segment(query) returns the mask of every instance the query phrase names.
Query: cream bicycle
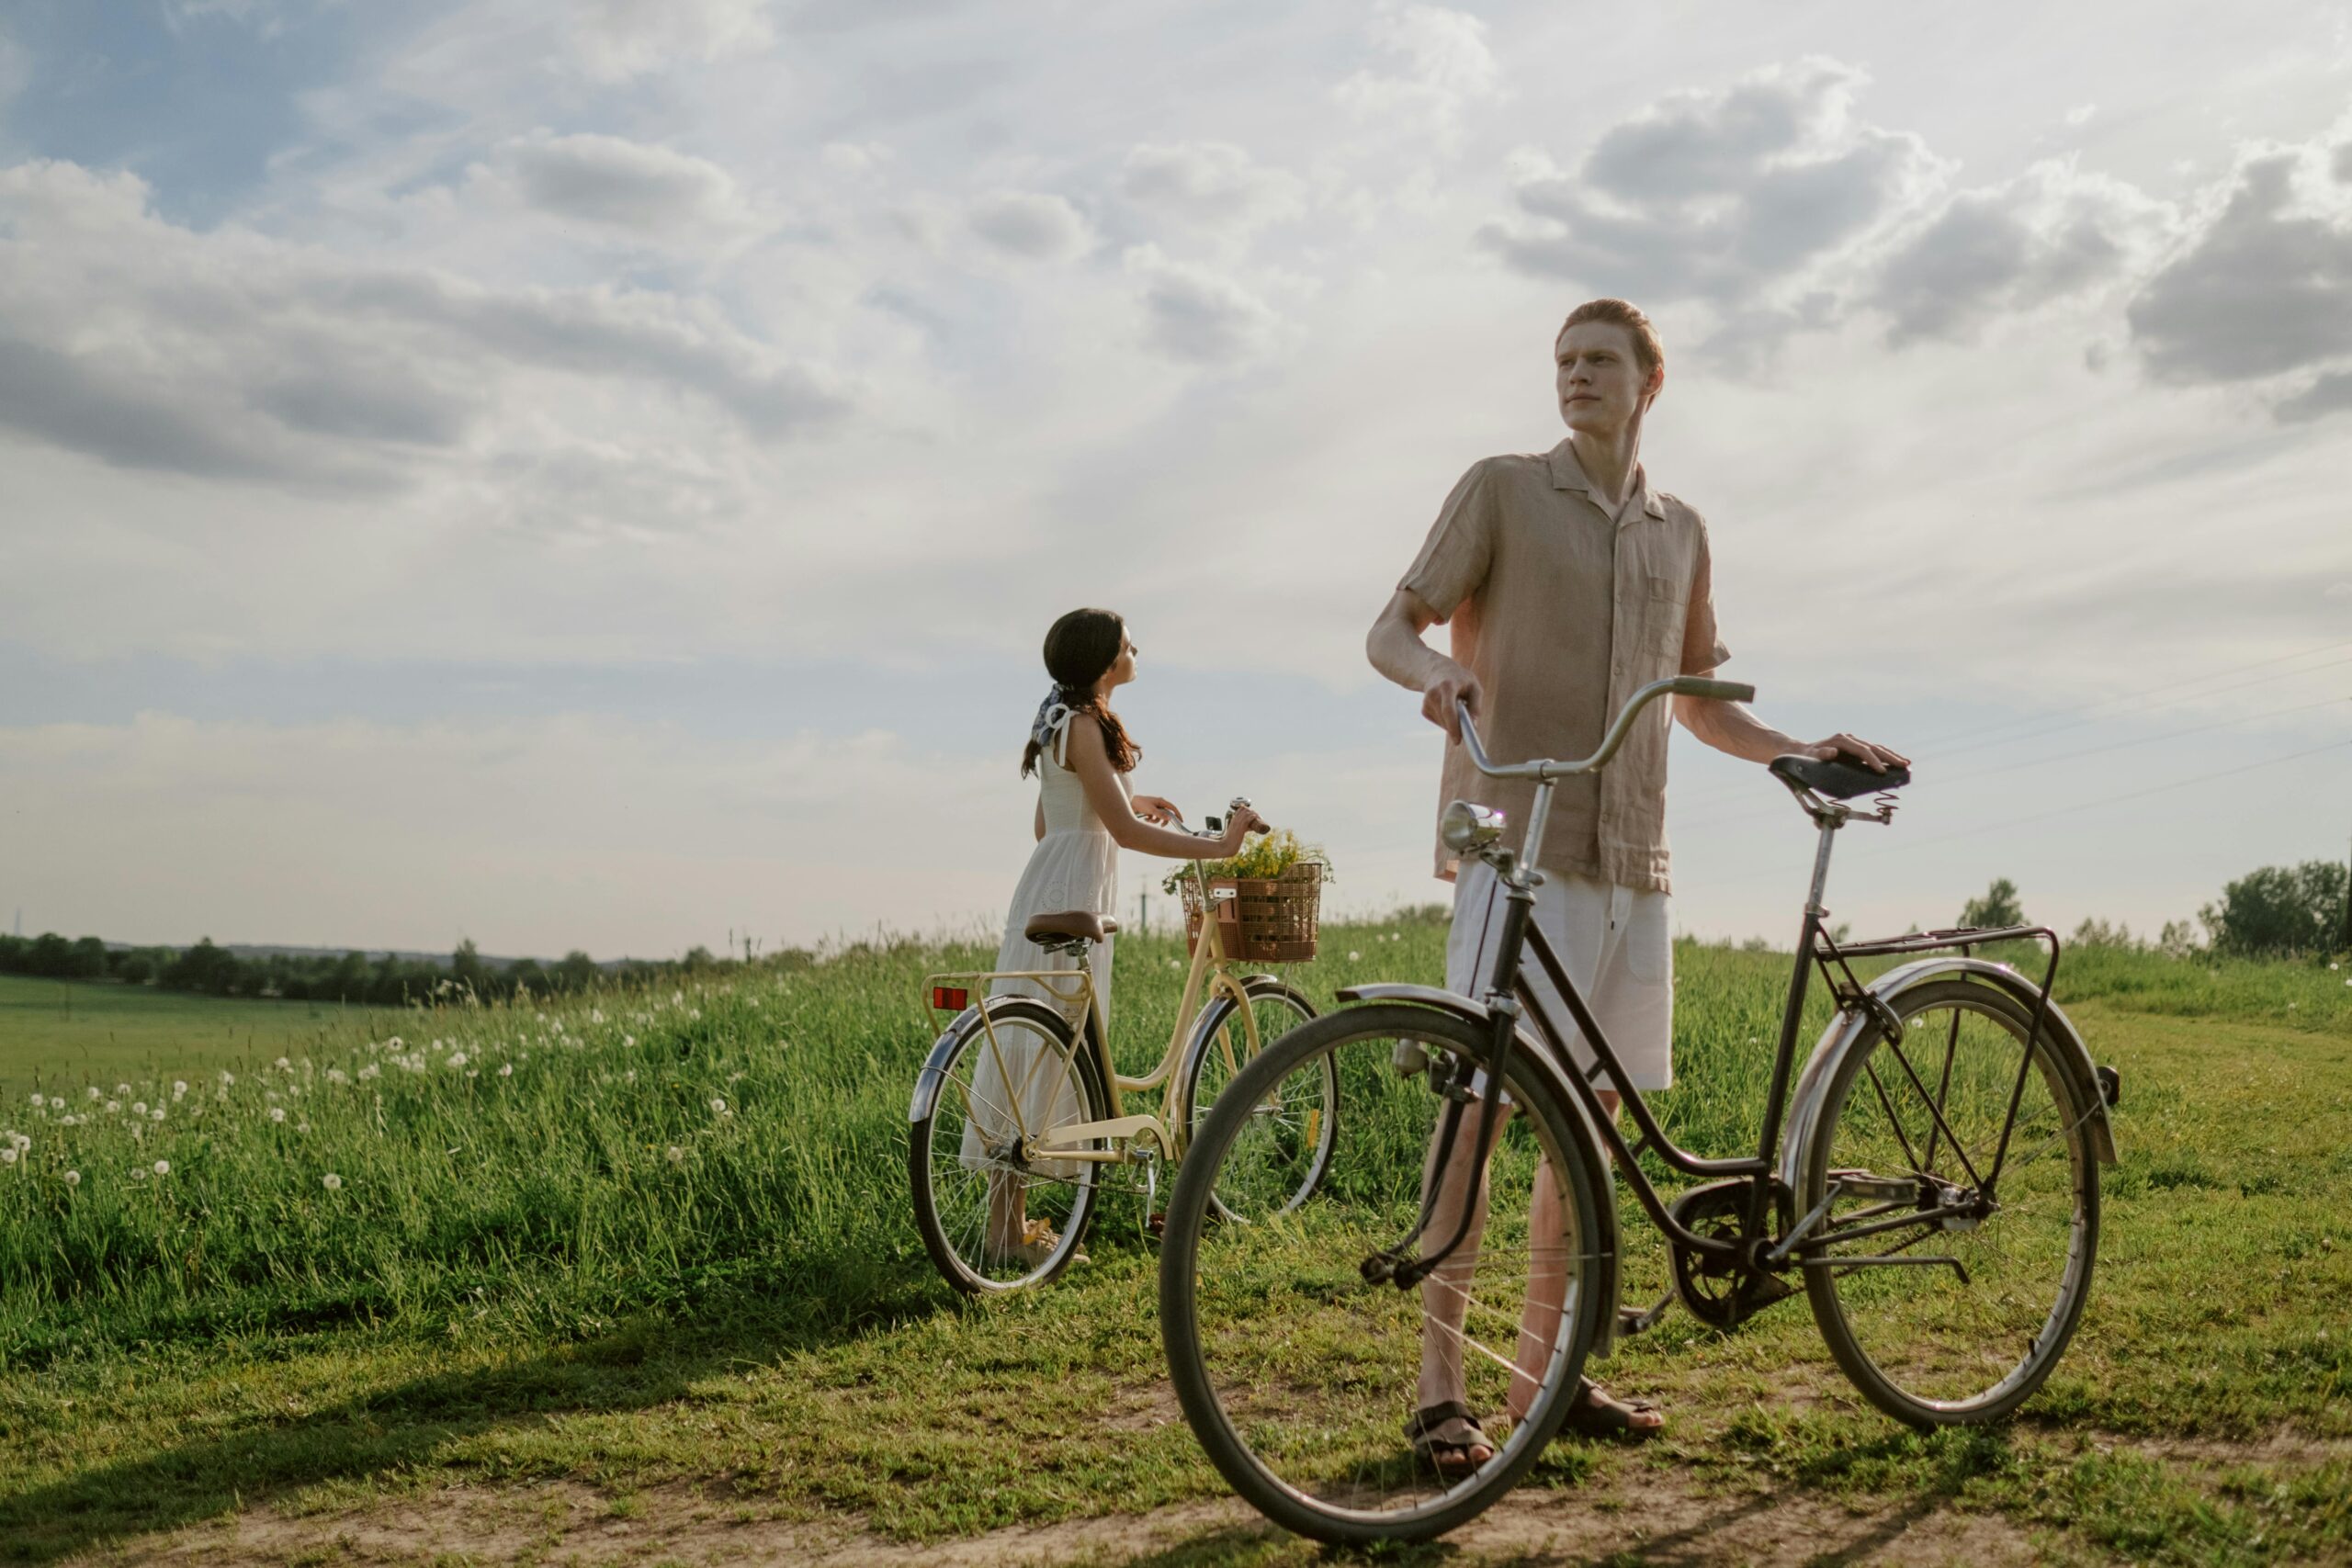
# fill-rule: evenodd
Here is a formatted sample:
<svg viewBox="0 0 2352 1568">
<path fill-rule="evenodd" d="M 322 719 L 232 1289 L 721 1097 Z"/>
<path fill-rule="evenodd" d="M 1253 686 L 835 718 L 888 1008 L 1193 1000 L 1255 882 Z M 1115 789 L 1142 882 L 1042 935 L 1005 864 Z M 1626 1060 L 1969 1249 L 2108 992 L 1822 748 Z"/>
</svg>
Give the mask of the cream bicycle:
<svg viewBox="0 0 2352 1568">
<path fill-rule="evenodd" d="M 910 1177 L 916 1222 L 932 1258 L 951 1285 L 971 1295 L 1010 1292 L 1052 1280 L 1078 1257 L 1102 1195 L 1115 1184 L 1142 1194 L 1146 1229 L 1152 1222 L 1161 1163 L 1176 1164 L 1215 1096 L 1277 1035 L 1317 1014 L 1306 997 L 1273 975 L 1239 973 L 1215 910 L 1233 890 L 1213 887 L 1200 861 L 1191 863 L 1204 914 L 1167 1045 L 1155 1067 L 1139 1077 L 1116 1071 L 1088 950 L 1118 930 L 1116 919 L 1087 909 L 1045 914 L 1027 921 L 1024 935 L 1075 967 L 1020 972 L 974 971 L 933 974 L 925 979 L 929 1008 L 954 1014 L 920 1073 L 910 1104 Z M 1293 1210 L 1315 1192 L 1330 1162 L 1340 1091 L 1336 1069 L 1288 1078 L 1251 1111 L 1238 1156 L 1228 1153 L 1211 1201 L 1218 1217 L 1249 1222 Z M 1162 1113 L 1129 1111 L 1124 1097 L 1165 1089 Z M 1025 982 L 1045 995 L 991 992 L 1001 982 Z M 1219 818 L 1207 818 L 1208 836 L 1222 830 Z"/>
</svg>

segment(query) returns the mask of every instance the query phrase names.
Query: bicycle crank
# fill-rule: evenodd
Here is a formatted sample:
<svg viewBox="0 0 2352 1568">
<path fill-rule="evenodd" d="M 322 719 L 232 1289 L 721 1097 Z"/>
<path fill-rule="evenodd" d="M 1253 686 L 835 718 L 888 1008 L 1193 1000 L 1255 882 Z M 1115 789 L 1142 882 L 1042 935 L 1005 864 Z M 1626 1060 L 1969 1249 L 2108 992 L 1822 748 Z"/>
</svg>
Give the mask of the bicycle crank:
<svg viewBox="0 0 2352 1568">
<path fill-rule="evenodd" d="M 1675 1293 L 1696 1319 L 1718 1328 L 1731 1328 L 1769 1305 L 1794 1293 L 1794 1287 L 1753 1262 L 1749 1254 L 1762 1250 L 1743 1246 L 1739 1257 L 1717 1257 L 1670 1242 Z M 1748 1179 L 1734 1178 L 1703 1184 L 1681 1194 L 1669 1207 L 1669 1214 L 1685 1229 L 1704 1238 L 1744 1243 L 1743 1222 L 1755 1188 Z M 1793 1219 L 1788 1192 L 1776 1180 L 1772 1188 L 1777 1229 L 1784 1233 Z"/>
</svg>

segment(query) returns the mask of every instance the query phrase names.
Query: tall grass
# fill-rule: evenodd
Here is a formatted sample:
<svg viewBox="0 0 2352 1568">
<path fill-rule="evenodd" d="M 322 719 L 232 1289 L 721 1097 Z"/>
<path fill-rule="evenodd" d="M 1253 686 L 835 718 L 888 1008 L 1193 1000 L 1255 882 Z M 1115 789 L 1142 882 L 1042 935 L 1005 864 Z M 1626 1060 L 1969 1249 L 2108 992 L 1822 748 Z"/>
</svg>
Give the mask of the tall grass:
<svg viewBox="0 0 2352 1568">
<path fill-rule="evenodd" d="M 906 1102 L 937 1021 L 919 1002 L 927 970 L 986 964 L 981 948 L 907 942 L 854 947 L 805 971 L 532 1005 L 411 1010 L 395 1034 L 331 1036 L 304 1055 L 247 1059 L 175 1079 L 15 1082 L 1 1108 L 0 1363 L 22 1365 L 101 1347 L 368 1325 L 424 1336 L 585 1336 L 628 1315 L 737 1303 L 770 1315 L 783 1331 L 818 1333 L 902 1314 L 945 1299 L 912 1230 L 904 1178 Z M 1788 959 L 1686 943 L 1678 948 L 1677 1087 L 1657 1101 L 1676 1138 L 1707 1154 L 1747 1148 L 1770 1069 Z M 2352 1023 L 2343 976 L 2309 966 L 2201 964 L 2098 951 L 2068 959 L 2061 997 L 2103 995 L 2179 1013 L 2227 1007 L 2335 1030 Z M 1351 981 L 1442 979 L 1443 927 L 1406 918 L 1326 930 L 1324 958 L 1291 975 L 1320 1007 Z M 1120 941 L 1115 1033 L 1125 1069 L 1148 1066 L 1167 1037 L 1181 981 L 1181 943 L 1160 937 Z M 1826 1016 L 1816 991 L 1806 1041 Z"/>
</svg>

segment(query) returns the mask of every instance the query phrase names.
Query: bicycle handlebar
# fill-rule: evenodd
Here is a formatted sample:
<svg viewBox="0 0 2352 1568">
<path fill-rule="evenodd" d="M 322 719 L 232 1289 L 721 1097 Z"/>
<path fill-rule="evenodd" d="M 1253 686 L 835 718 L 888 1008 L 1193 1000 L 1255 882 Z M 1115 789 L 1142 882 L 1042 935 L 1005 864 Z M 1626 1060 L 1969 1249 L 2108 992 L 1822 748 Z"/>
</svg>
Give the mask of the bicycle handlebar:
<svg viewBox="0 0 2352 1568">
<path fill-rule="evenodd" d="M 1512 764 L 1495 764 L 1487 754 L 1466 703 L 1457 700 L 1456 712 L 1461 725 L 1462 741 L 1476 771 L 1489 777 L 1550 780 L 1593 772 L 1605 765 L 1621 747 L 1636 716 L 1648 703 L 1665 694 L 1743 702 L 1754 699 L 1754 685 L 1690 676 L 1679 676 L 1651 682 L 1636 692 L 1614 720 L 1599 747 L 1589 758 L 1571 763 L 1544 758 Z"/>
</svg>

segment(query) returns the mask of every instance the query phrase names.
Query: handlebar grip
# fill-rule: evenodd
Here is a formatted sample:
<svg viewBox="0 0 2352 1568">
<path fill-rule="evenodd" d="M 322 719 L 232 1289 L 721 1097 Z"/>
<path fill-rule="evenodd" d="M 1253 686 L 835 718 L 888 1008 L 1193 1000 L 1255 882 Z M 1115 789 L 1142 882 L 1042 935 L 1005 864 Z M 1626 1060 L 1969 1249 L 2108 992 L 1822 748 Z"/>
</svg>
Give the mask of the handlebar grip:
<svg viewBox="0 0 2352 1568">
<path fill-rule="evenodd" d="M 1753 684 L 1686 676 L 1675 678 L 1670 688 L 1675 694 L 1698 698 L 1739 702 L 1752 701 L 1757 694 Z"/>
</svg>

